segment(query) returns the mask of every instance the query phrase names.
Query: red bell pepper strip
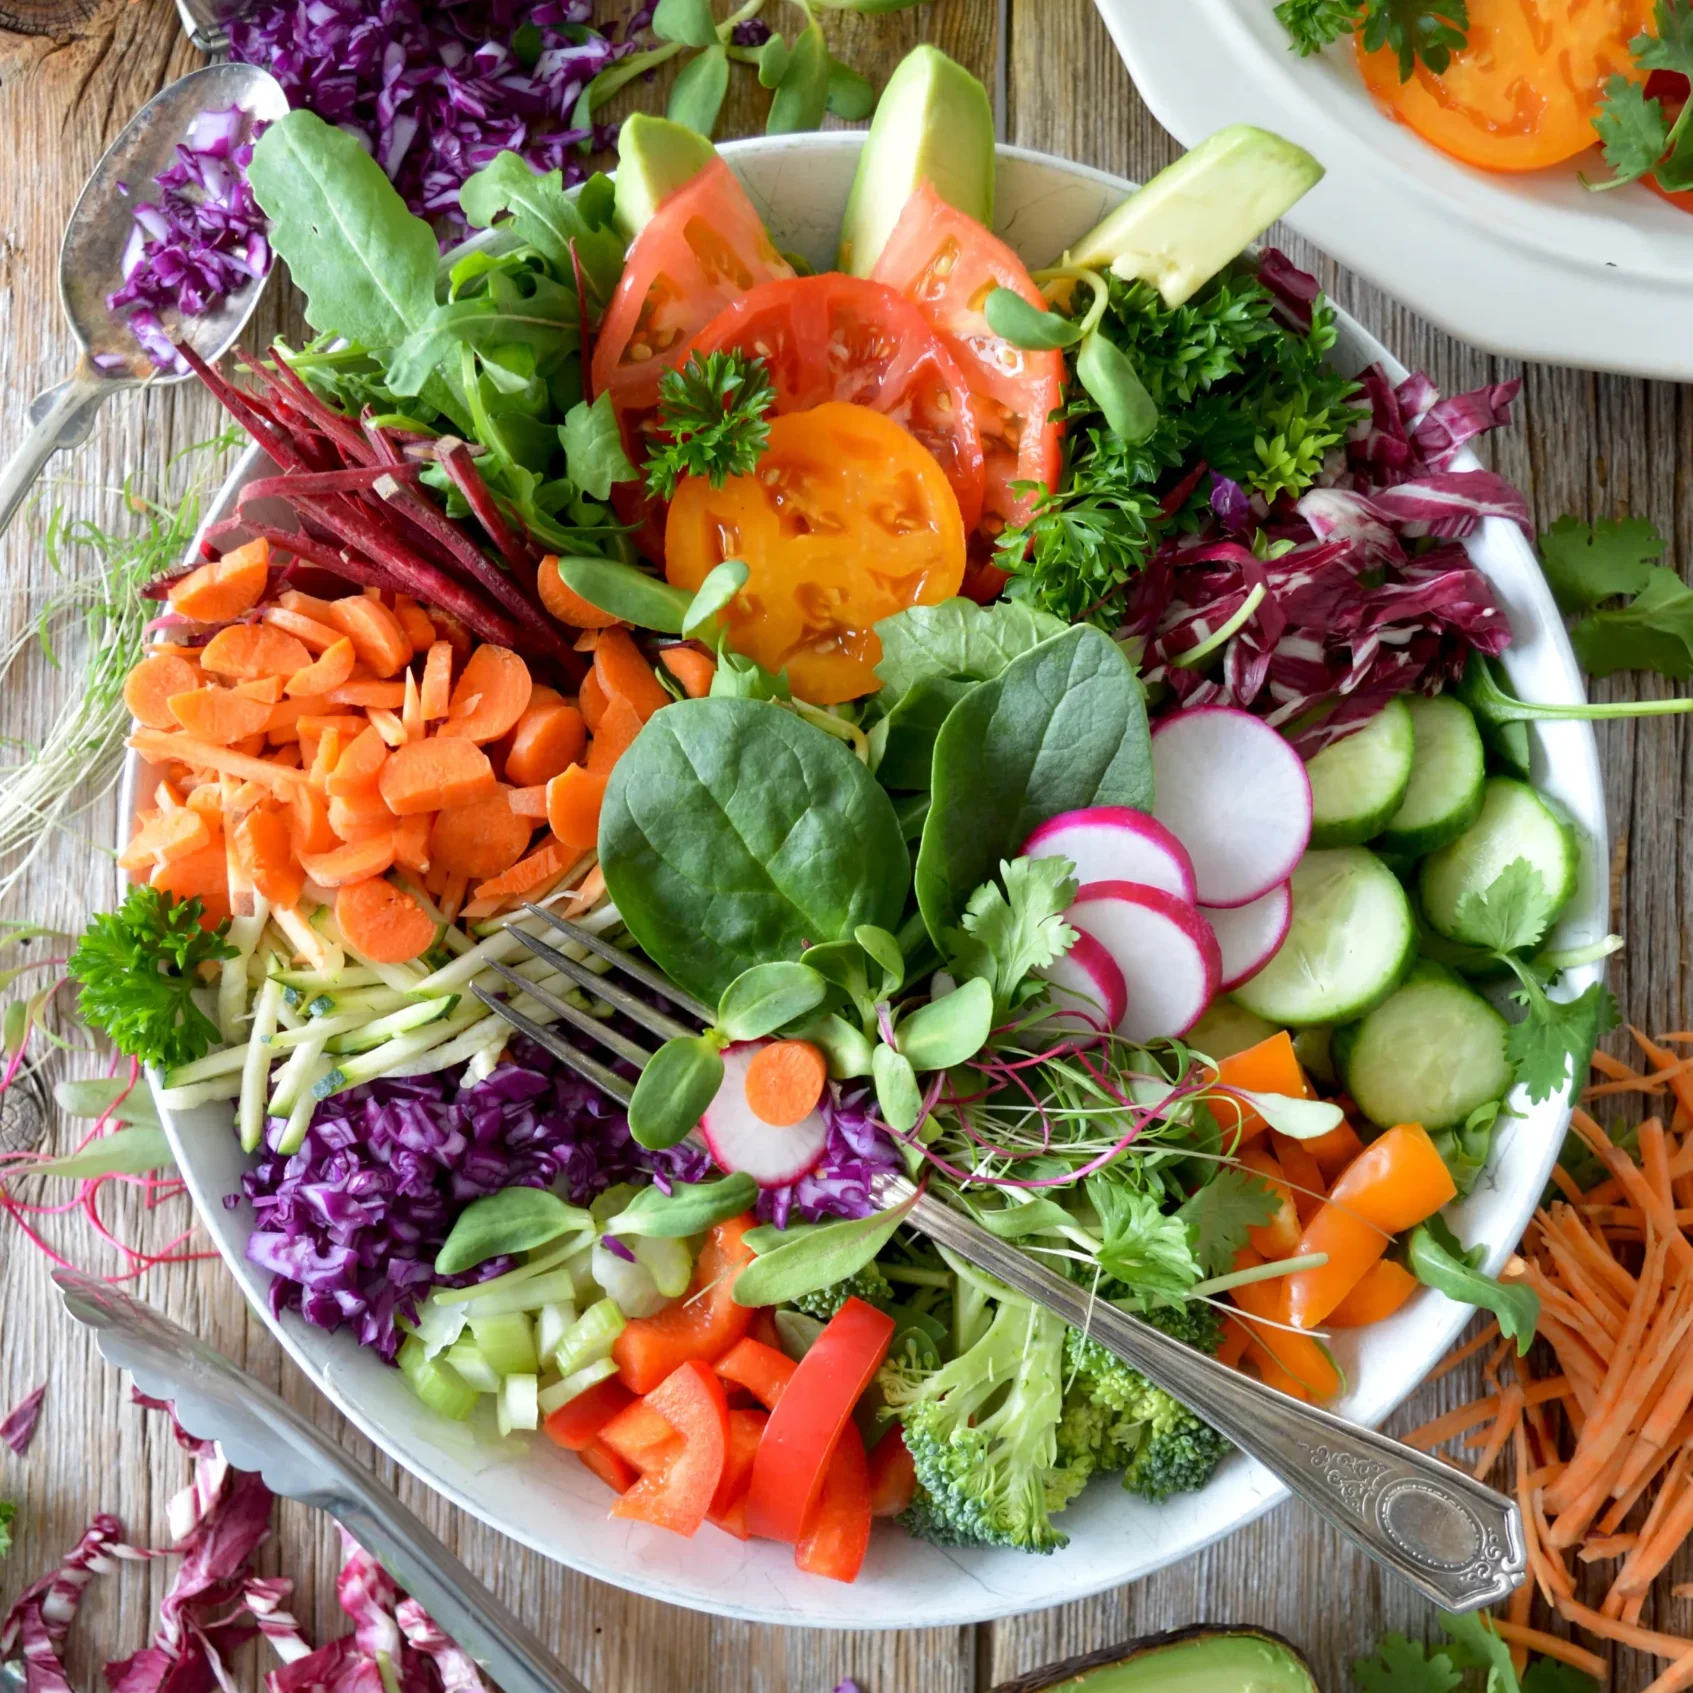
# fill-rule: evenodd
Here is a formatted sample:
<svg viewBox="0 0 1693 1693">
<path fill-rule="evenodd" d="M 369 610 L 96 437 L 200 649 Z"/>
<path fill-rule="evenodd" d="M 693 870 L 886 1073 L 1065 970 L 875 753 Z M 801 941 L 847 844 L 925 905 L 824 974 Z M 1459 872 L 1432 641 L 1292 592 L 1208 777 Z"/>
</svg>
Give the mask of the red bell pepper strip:
<svg viewBox="0 0 1693 1693">
<path fill-rule="evenodd" d="M 796 1547 L 795 1564 L 800 1570 L 845 1582 L 854 1581 L 862 1566 L 870 1539 L 872 1513 L 867 1461 L 859 1429 L 849 1421 L 843 1430 L 830 1459 L 823 1484 Z"/>
<path fill-rule="evenodd" d="M 583 1452 L 594 1443 L 602 1427 L 632 1402 L 634 1397 L 618 1378 L 612 1377 L 594 1384 L 548 1416 L 543 1423 L 544 1433 L 566 1450 Z"/>
<path fill-rule="evenodd" d="M 721 1382 L 706 1364 L 692 1359 L 679 1367 L 637 1405 L 630 1407 L 605 1428 L 602 1439 L 642 1471 L 640 1480 L 612 1506 L 612 1516 L 648 1522 L 685 1536 L 694 1534 L 706 1517 L 722 1476 L 728 1448 L 729 1414 Z M 654 1414 L 673 1431 L 674 1443 L 653 1439 L 646 1417 Z M 620 1445 L 614 1431 L 627 1437 L 633 1452 Z"/>
<path fill-rule="evenodd" d="M 894 1426 L 886 1432 L 868 1455 L 871 1516 L 879 1518 L 896 1517 L 910 1506 L 916 1487 L 914 1466 L 898 1426 Z"/>
<path fill-rule="evenodd" d="M 611 1350 L 625 1387 L 638 1394 L 650 1393 L 683 1362 L 718 1358 L 745 1335 L 752 1318 L 751 1309 L 735 1304 L 732 1285 L 740 1270 L 755 1256 L 744 1244 L 744 1234 L 755 1222 L 751 1212 L 714 1226 L 697 1261 L 688 1292 L 651 1318 L 629 1321 Z"/>
<path fill-rule="evenodd" d="M 856 1403 L 882 1362 L 896 1327 L 892 1318 L 854 1297 L 845 1303 L 795 1369 L 769 1421 L 755 1461 L 748 1497 L 747 1521 L 752 1534 L 797 1545 L 823 1485 L 829 1462 Z"/>
<path fill-rule="evenodd" d="M 707 1514 L 709 1521 L 742 1540 L 749 1538 L 745 1514 L 745 1500 L 757 1449 L 768 1419 L 764 1411 L 731 1409 L 729 1413 L 729 1438 L 723 1473 Z"/>
<path fill-rule="evenodd" d="M 628 1491 L 637 1482 L 637 1471 L 602 1441 L 595 1439 L 577 1453 L 580 1459 L 590 1471 L 620 1494 Z"/>
<path fill-rule="evenodd" d="M 783 1353 L 748 1336 L 735 1344 L 715 1365 L 717 1373 L 727 1381 L 744 1388 L 768 1410 L 773 1410 L 798 1366 Z"/>
</svg>

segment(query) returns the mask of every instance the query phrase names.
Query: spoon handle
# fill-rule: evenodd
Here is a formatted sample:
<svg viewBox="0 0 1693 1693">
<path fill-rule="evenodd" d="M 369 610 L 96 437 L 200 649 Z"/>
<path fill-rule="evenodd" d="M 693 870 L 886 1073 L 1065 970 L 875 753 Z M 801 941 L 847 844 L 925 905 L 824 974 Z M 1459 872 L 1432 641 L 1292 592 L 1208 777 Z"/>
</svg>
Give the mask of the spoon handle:
<svg viewBox="0 0 1693 1693">
<path fill-rule="evenodd" d="M 0 535 L 4 531 L 54 452 L 77 445 L 88 436 L 96 409 L 114 385 L 111 381 L 77 374 L 37 397 L 30 407 L 31 427 L 16 451 L 0 470 Z"/>
</svg>

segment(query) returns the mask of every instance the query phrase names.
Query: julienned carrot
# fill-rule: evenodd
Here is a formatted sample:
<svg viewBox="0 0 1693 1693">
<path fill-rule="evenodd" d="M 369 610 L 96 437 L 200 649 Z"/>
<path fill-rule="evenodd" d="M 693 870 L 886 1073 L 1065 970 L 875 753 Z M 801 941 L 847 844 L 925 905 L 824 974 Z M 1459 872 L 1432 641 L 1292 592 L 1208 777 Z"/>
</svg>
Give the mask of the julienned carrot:
<svg viewBox="0 0 1693 1693">
<path fill-rule="evenodd" d="M 505 764 L 507 779 L 517 786 L 542 785 L 581 759 L 586 747 L 586 728 L 578 708 L 560 699 L 537 705 L 532 702 L 515 728 Z"/>
<path fill-rule="evenodd" d="M 433 721 L 446 717 L 450 706 L 453 648 L 449 642 L 442 640 L 432 644 L 426 654 L 424 671 L 420 686 L 420 702 L 423 719 Z"/>
<path fill-rule="evenodd" d="M 1658 1080 L 1667 1082 L 1682 1108 L 1693 1114 L 1693 1075 L 1688 1061 L 1680 1058 L 1673 1052 L 1650 1040 L 1631 1025 L 1629 1031 L 1652 1063 Z"/>
<path fill-rule="evenodd" d="M 827 1080 L 827 1062 L 821 1050 L 808 1040 L 776 1040 L 761 1048 L 749 1062 L 744 1081 L 747 1104 L 755 1116 L 773 1127 L 791 1127 L 803 1121 L 815 1110 Z"/>
<path fill-rule="evenodd" d="M 272 708 L 262 702 L 245 698 L 228 689 L 215 686 L 204 686 L 171 697 L 167 703 L 175 720 L 188 734 L 217 745 L 228 746 L 264 729 Z"/>
<path fill-rule="evenodd" d="M 303 779 L 300 772 L 180 733 L 175 734 L 149 729 L 135 732 L 125 742 L 128 747 L 155 763 L 178 761 L 193 767 L 224 773 L 260 782 L 268 788 L 288 797 L 299 787 Z"/>
<path fill-rule="evenodd" d="M 321 855 L 302 855 L 302 866 L 312 881 L 325 888 L 339 888 L 351 883 L 382 876 L 394 863 L 395 845 L 391 829 L 386 834 L 367 840 L 345 844 Z"/>
<path fill-rule="evenodd" d="M 559 622 L 572 627 L 584 629 L 602 629 L 615 625 L 618 620 L 582 598 L 564 582 L 559 572 L 557 556 L 547 555 L 542 560 L 537 572 L 536 587 L 543 606 Z"/>
<path fill-rule="evenodd" d="M 327 621 L 351 639 L 360 662 L 379 678 L 392 677 L 412 657 L 412 647 L 395 615 L 380 600 L 354 594 L 328 603 Z"/>
<path fill-rule="evenodd" d="M 304 644 L 292 635 L 265 623 L 248 624 L 240 623 L 227 626 L 214 635 L 200 653 L 201 668 L 209 674 L 239 680 L 275 675 L 290 676 L 311 662 L 311 656 Z"/>
<path fill-rule="evenodd" d="M 535 824 L 512 813 L 506 788 L 500 788 L 484 799 L 438 811 L 429 835 L 428 855 L 448 872 L 459 874 L 478 882 L 503 874 L 522 859 L 528 847 Z"/>
<path fill-rule="evenodd" d="M 1623 1191 L 1669 1242 L 1670 1249 L 1683 1270 L 1693 1269 L 1693 1246 L 1675 1224 L 1672 1208 L 1664 1203 L 1625 1153 L 1613 1145 L 1603 1129 L 1588 1113 L 1578 1107 L 1572 1113 L 1572 1126 L 1609 1168 Z"/>
<path fill-rule="evenodd" d="M 201 675 L 196 665 L 172 654 L 160 653 L 144 659 L 130 670 L 124 685 L 124 701 L 133 717 L 148 728 L 167 730 L 176 726 L 177 720 L 170 710 L 168 702 L 171 697 L 188 693 L 201 685 Z"/>
<path fill-rule="evenodd" d="M 396 818 L 468 804 L 491 795 L 498 787 L 492 765 L 480 748 L 466 739 L 438 737 L 410 743 L 388 754 L 379 779 L 379 792 Z"/>
<path fill-rule="evenodd" d="M 558 877 L 580 857 L 580 850 L 550 838 L 541 847 L 524 858 L 506 872 L 482 883 L 475 888 L 476 897 L 479 901 L 504 899 L 530 893 L 542 883 Z"/>
<path fill-rule="evenodd" d="M 231 837 L 241 866 L 259 892 L 273 904 L 292 906 L 299 900 L 304 886 L 304 873 L 295 855 L 289 823 L 278 811 L 256 806 L 246 814 L 235 827 Z"/>
<path fill-rule="evenodd" d="M 599 822 L 607 781 L 606 776 L 574 764 L 546 785 L 545 807 L 548 823 L 557 839 L 578 851 L 590 850 L 597 845 Z"/>
<path fill-rule="evenodd" d="M 660 661 L 682 687 L 690 698 L 701 698 L 709 694 L 716 671 L 715 661 L 707 654 L 690 646 L 672 646 L 661 650 Z"/>
<path fill-rule="evenodd" d="M 348 637 L 340 636 L 311 663 L 293 672 L 287 681 L 286 692 L 291 696 L 324 696 L 345 684 L 352 675 L 356 661 L 354 645 Z"/>
<path fill-rule="evenodd" d="M 1488 1623 L 1495 1633 L 1512 1644 L 1520 1644 L 1537 1653 L 1570 1664 L 1602 1682 L 1608 1675 L 1609 1666 L 1606 1660 L 1560 1637 L 1541 1630 L 1490 1617 Z"/>
<path fill-rule="evenodd" d="M 393 711 L 372 706 L 367 711 L 368 720 L 389 749 L 394 749 L 404 745 L 412 738 L 400 719 Z"/>
<path fill-rule="evenodd" d="M 224 623 L 240 616 L 259 602 L 267 585 L 269 570 L 269 546 L 260 540 L 237 548 L 218 559 L 199 567 L 173 586 L 167 597 L 173 609 L 186 618 L 208 623 Z"/>
<path fill-rule="evenodd" d="M 302 713 L 296 725 L 302 738 L 321 738 L 331 730 L 335 732 L 343 749 L 369 726 L 367 719 L 361 715 L 350 712 L 337 712 L 330 710 L 315 716 Z"/>
<path fill-rule="evenodd" d="M 437 926 L 412 894 L 376 876 L 340 886 L 335 899 L 336 922 L 348 947 L 377 964 L 406 963 L 427 951 L 434 941 Z"/>
<path fill-rule="evenodd" d="M 481 744 L 500 739 L 517 725 L 528 706 L 534 685 L 525 661 L 509 649 L 486 644 L 474 650 L 453 689 L 446 721 L 438 732 L 444 736 L 461 737 Z"/>
<path fill-rule="evenodd" d="M 625 629 L 606 629 L 600 635 L 594 650 L 593 671 L 609 701 L 620 697 L 628 701 L 643 723 L 670 701 L 670 696 L 658 681 L 651 667 Z"/>
<path fill-rule="evenodd" d="M 600 774 L 608 774 L 615 764 L 634 742 L 644 726 L 644 720 L 635 707 L 625 698 L 618 696 L 609 701 L 588 750 L 587 770 Z"/>
</svg>

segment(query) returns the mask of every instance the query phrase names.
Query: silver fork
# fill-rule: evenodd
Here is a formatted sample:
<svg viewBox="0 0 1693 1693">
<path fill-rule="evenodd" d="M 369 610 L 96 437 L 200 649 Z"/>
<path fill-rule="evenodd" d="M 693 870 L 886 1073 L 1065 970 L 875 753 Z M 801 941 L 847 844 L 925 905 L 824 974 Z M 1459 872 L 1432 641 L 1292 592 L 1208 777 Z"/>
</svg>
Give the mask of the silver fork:
<svg viewBox="0 0 1693 1693">
<path fill-rule="evenodd" d="M 909 1203 L 906 1223 L 1088 1334 L 1222 1432 L 1365 1552 L 1447 1610 L 1461 1613 L 1504 1599 L 1526 1575 L 1526 1553 L 1516 1504 L 1442 1461 L 1264 1385 L 1102 1301 L 894 1172 L 876 1177 L 871 1196 L 884 1209 Z M 553 970 L 662 1040 L 701 1032 L 580 961 L 590 953 L 705 1027 L 715 1014 L 644 961 L 552 912 L 530 904 L 525 909 L 582 952 L 573 958 L 537 935 L 513 928 L 524 946 Z M 634 1091 L 630 1081 L 550 1028 L 473 983 L 472 990 L 488 1007 L 625 1107 Z M 653 1053 L 603 1021 L 501 963 L 491 967 L 522 993 L 617 1057 L 641 1068 Z"/>
</svg>

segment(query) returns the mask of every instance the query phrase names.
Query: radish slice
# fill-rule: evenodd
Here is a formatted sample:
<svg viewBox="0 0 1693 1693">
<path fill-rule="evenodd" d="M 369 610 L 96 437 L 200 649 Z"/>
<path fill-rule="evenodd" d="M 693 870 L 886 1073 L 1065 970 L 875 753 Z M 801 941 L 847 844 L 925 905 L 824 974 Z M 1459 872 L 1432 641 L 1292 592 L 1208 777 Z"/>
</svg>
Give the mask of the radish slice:
<svg viewBox="0 0 1693 1693">
<path fill-rule="evenodd" d="M 1202 707 L 1168 716 L 1155 725 L 1151 739 L 1156 797 L 1155 814 L 1188 849 L 1195 872 L 1199 904 L 1232 910 L 1258 899 L 1289 878 L 1309 842 L 1312 819 L 1311 783 L 1298 753 L 1276 730 L 1247 712 L 1225 707 Z"/>
<path fill-rule="evenodd" d="M 1221 953 L 1222 973 L 1220 992 L 1227 993 L 1251 978 L 1273 958 L 1285 939 L 1292 921 L 1291 887 L 1285 883 L 1258 899 L 1234 909 L 1200 907 L 1201 913 L 1215 933 Z"/>
<path fill-rule="evenodd" d="M 1083 885 L 1065 917 L 1075 928 L 1099 941 L 1118 963 L 1127 991 L 1127 1008 L 1116 1024 L 1116 1032 L 1132 1042 L 1182 1035 L 1196 1023 L 1218 991 L 1221 974 L 1221 956 L 1215 935 L 1196 907 L 1160 889 L 1114 880 Z"/>
<path fill-rule="evenodd" d="M 761 1187 L 783 1186 L 798 1179 L 816 1165 L 825 1150 L 828 1129 L 820 1112 L 815 1110 L 793 1126 L 779 1127 L 766 1123 L 753 1112 L 746 1099 L 745 1084 L 748 1065 L 765 1041 L 749 1041 L 731 1044 L 721 1052 L 725 1076 L 716 1096 L 700 1121 L 701 1132 L 717 1165 L 726 1173 L 749 1173 Z"/>
<path fill-rule="evenodd" d="M 1021 855 L 1032 858 L 1065 858 L 1074 864 L 1079 882 L 1121 881 L 1159 888 L 1192 904 L 1197 901 L 1193 863 L 1186 849 L 1171 831 L 1149 814 L 1125 807 L 1101 806 L 1065 812 L 1038 827 L 1024 844 Z"/>
<path fill-rule="evenodd" d="M 1126 1013 L 1128 1000 L 1123 974 L 1109 951 L 1090 934 L 1078 929 L 1072 949 L 1046 969 L 1038 972 L 1049 984 L 1053 1010 L 1041 1026 L 1074 1032 L 1083 1029 L 1103 1033 L 1114 1029 Z"/>
</svg>

